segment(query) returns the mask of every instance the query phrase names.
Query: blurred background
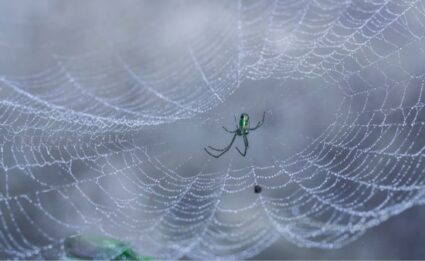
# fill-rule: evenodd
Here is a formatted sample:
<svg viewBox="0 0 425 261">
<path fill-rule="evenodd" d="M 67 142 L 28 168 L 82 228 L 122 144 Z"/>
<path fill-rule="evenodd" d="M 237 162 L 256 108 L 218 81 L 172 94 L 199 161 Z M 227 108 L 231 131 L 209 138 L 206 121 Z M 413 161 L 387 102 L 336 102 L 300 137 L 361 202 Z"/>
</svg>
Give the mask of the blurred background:
<svg viewBox="0 0 425 261">
<path fill-rule="evenodd" d="M 122 1 L 114 3 L 78 1 L 66 2 L 45 0 L 36 2 L 4 1 L 0 10 L 0 122 L 1 145 L 0 178 L 0 259 L 62 258 L 64 254 L 63 240 L 72 235 L 99 235 L 120 239 L 141 253 L 157 258 L 178 259 L 226 258 L 251 259 L 421 259 L 425 257 L 423 223 L 425 217 L 424 200 L 424 116 L 423 112 L 425 7 L 422 1 L 167 1 Z M 249 113 L 252 127 L 266 113 L 265 125 L 250 134 L 248 155 L 244 158 L 233 148 L 220 159 L 212 159 L 203 150 L 204 146 L 225 147 L 233 137 L 221 128 L 234 129 L 234 119 L 243 112 Z M 253 194 L 254 184 L 262 184 L 263 190 L 260 196 Z M 244 146 L 238 137 L 234 146 Z"/>
</svg>

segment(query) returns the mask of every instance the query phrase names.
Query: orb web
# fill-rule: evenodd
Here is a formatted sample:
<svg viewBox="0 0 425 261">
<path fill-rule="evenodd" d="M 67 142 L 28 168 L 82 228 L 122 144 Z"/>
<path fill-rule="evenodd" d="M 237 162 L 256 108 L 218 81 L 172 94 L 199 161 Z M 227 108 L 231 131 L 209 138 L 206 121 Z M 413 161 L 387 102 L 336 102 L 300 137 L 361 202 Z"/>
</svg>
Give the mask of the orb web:
<svg viewBox="0 0 425 261">
<path fill-rule="evenodd" d="M 6 258 L 58 258 L 64 255 L 63 240 L 72 235 L 96 234 L 121 239 L 142 253 L 156 258 L 177 259 L 185 256 L 196 259 L 253 257 L 281 236 L 302 247 L 336 248 L 350 243 L 371 228 L 412 206 L 424 203 L 424 59 L 425 5 L 420 1 L 381 0 L 367 1 L 274 1 L 177 2 L 167 6 L 145 2 L 127 2 L 122 6 L 87 5 L 81 15 L 76 17 L 71 14 L 75 7 L 51 6 L 70 13 L 48 13 L 43 3 L 30 10 L 11 4 L 6 4 L 0 31 L 0 122 L 0 256 Z M 303 89 L 293 84 L 308 85 L 307 92 L 316 100 L 327 100 L 334 91 L 340 97 L 331 121 L 317 133 L 306 129 L 300 146 L 277 145 L 278 149 L 263 145 L 266 160 L 253 156 L 243 161 L 231 155 L 219 163 L 201 155 L 205 134 L 178 135 L 191 128 L 219 129 L 223 121 L 233 122 L 232 115 L 214 113 L 235 97 L 244 96 L 245 83 L 266 81 L 272 79 L 281 84 L 270 95 L 261 84 L 254 88 L 263 95 L 288 96 L 290 91 Z M 277 137 L 284 136 L 296 126 L 291 124 L 272 133 Z M 302 102 L 285 105 L 292 108 L 305 108 Z M 254 195 L 253 186 L 260 184 L 263 192 Z M 19 10 L 17 18 L 6 15 L 10 10 Z M 98 17 L 91 17 L 93 9 L 100 13 Z M 129 15 L 124 18 L 118 14 L 124 10 Z M 314 116 L 315 110 L 305 109 Z M 183 146 L 187 152 L 178 153 Z"/>
</svg>

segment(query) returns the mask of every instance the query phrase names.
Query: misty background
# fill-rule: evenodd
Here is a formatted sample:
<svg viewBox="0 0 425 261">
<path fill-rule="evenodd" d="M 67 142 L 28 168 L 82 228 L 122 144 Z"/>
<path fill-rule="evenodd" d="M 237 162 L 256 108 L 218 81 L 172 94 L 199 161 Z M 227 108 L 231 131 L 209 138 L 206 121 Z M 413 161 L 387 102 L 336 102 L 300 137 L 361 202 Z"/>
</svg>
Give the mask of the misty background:
<svg viewBox="0 0 425 261">
<path fill-rule="evenodd" d="M 423 6 L 412 1 L 401 4 L 383 4 L 387 9 L 367 1 L 356 4 L 384 16 L 385 34 L 375 36 L 365 28 L 342 23 L 357 29 L 361 33 L 348 35 L 344 45 L 321 48 L 301 62 L 296 58 L 311 49 L 310 44 L 345 12 L 355 21 L 365 21 L 370 14 L 340 2 L 316 2 L 324 8 L 318 11 L 307 2 L 267 1 L 257 4 L 245 2 L 246 10 L 236 1 L 122 1 L 118 2 L 88 1 L 61 2 L 44 0 L 35 2 L 5 1 L 0 9 L 0 78 L 2 163 L 0 171 L 0 196 L 3 227 L 0 231 L 0 258 L 26 258 L 25 253 L 32 257 L 55 258 L 62 250 L 60 244 L 52 245 L 51 241 L 80 233 L 110 235 L 133 244 L 136 250 L 160 254 L 163 246 L 149 242 L 149 237 L 165 241 L 174 236 L 167 224 L 140 236 L 138 230 L 131 231 L 132 225 L 144 227 L 143 219 L 155 218 L 138 209 L 172 202 L 191 182 L 191 178 L 200 173 L 217 175 L 198 193 L 222 202 L 229 210 L 252 205 L 255 200 L 251 188 L 252 177 L 246 184 L 229 184 L 242 190 L 234 196 L 219 196 L 223 174 L 230 169 L 238 176 L 238 170 L 253 167 L 268 167 L 292 158 L 322 138 L 332 124 L 347 132 L 363 122 L 358 118 L 342 123 L 341 115 L 362 115 L 364 121 L 373 125 L 371 111 L 404 103 L 413 108 L 413 103 L 422 98 L 423 42 L 414 40 L 423 30 L 421 22 L 425 22 L 414 10 L 423 15 Z M 351 244 L 335 249 L 301 247 L 279 235 L 261 214 L 249 232 L 261 234 L 261 244 L 251 252 L 235 256 L 256 259 L 421 259 L 425 257 L 423 225 L 425 210 L 420 204 L 421 189 L 398 196 L 410 204 L 400 215 L 388 214 Z M 232 137 L 221 126 L 233 129 L 234 118 L 244 112 L 249 113 L 252 127 L 266 111 L 265 125 L 248 135 L 249 149 L 245 159 L 233 148 L 220 159 L 212 159 L 203 150 L 204 146 L 225 147 Z M 423 163 L 415 158 L 403 163 L 399 172 L 405 171 L 406 184 L 415 179 L 422 185 Z M 389 131 L 407 139 L 408 150 L 418 150 L 425 143 L 422 131 L 411 128 L 407 134 L 397 129 Z M 181 245 L 165 247 L 172 257 L 183 258 L 202 256 L 202 250 L 191 256 L 184 255 L 192 245 L 182 240 Z M 358 51 L 348 52 L 360 37 L 378 39 Z M 375 137 L 368 131 L 355 137 L 368 146 L 375 143 Z M 165 177 L 177 173 L 188 180 L 176 181 L 176 193 Z M 130 193 L 122 188 L 139 192 L 141 197 L 132 203 L 125 202 Z M 408 117 L 388 114 L 394 124 L 405 123 Z M 109 211 L 95 212 L 92 205 L 84 203 L 88 198 Z M 260 211 L 256 210 L 223 220 L 241 220 Z M 31 244 L 48 247 L 40 254 L 31 254 Z M 353 59 L 333 67 L 333 60 L 345 55 Z M 138 185 L 145 182 L 157 193 L 152 196 Z M 412 122 L 420 122 L 425 112 L 419 110 Z M 385 86 L 385 92 L 373 93 L 374 86 Z M 390 138 L 377 139 L 384 147 Z M 388 24 L 385 16 L 401 23 Z M 234 146 L 243 146 L 242 139 L 238 137 Z M 182 196 L 183 205 L 194 200 Z M 413 36 L 399 36 L 407 29 Z M 170 191 L 157 189 L 158 184 L 165 186 Z M 274 14 L 277 21 L 271 22 L 268 15 Z M 49 212 L 57 224 L 45 217 Z M 115 210 L 118 204 L 129 211 Z M 167 221 L 177 224 L 178 216 Z M 279 9 L 279 3 L 292 9 Z M 399 21 L 390 11 L 401 15 Z M 265 180 L 266 187 L 274 182 Z M 375 58 L 377 64 L 369 65 Z"/>
</svg>

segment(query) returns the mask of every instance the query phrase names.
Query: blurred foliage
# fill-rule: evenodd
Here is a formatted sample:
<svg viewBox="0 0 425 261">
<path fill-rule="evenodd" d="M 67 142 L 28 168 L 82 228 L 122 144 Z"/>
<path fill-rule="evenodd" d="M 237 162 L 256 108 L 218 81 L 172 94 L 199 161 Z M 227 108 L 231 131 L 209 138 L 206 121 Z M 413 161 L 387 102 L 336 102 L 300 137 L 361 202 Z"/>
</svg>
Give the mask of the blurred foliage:
<svg viewBox="0 0 425 261">
<path fill-rule="evenodd" d="M 135 251 L 127 244 L 118 240 L 110 238 L 105 237 L 91 236 L 76 236 L 67 238 L 64 242 L 64 247 L 65 255 L 64 259 L 69 260 L 142 260 L 147 261 L 154 260 L 150 257 L 140 255 Z"/>
</svg>

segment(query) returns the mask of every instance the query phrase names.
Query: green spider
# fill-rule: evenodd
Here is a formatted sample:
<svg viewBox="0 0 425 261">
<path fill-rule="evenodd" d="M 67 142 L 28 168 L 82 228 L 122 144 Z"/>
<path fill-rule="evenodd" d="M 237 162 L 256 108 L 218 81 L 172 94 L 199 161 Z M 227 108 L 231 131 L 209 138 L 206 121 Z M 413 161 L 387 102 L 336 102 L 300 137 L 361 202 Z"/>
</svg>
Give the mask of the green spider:
<svg viewBox="0 0 425 261">
<path fill-rule="evenodd" d="M 249 115 L 246 113 L 242 113 L 240 117 L 239 125 L 238 126 L 236 119 L 236 115 L 235 118 L 236 130 L 232 131 L 229 130 L 223 126 L 223 128 L 226 132 L 233 133 L 234 135 L 229 145 L 222 149 L 219 149 L 209 146 L 208 147 L 203 149 L 212 157 L 218 158 L 228 151 L 234 143 L 236 136 L 242 136 L 244 141 L 245 148 L 243 153 L 239 149 L 237 146 L 236 149 L 243 157 L 245 157 L 247 152 L 248 146 L 248 141 L 247 136 L 249 132 L 255 130 L 263 125 L 265 117 L 265 111 L 263 114 L 262 121 L 259 121 L 255 127 L 254 128 L 250 128 L 249 119 Z M 220 153 L 216 155 L 215 155 L 211 153 L 208 149 L 215 151 Z"/>
</svg>

